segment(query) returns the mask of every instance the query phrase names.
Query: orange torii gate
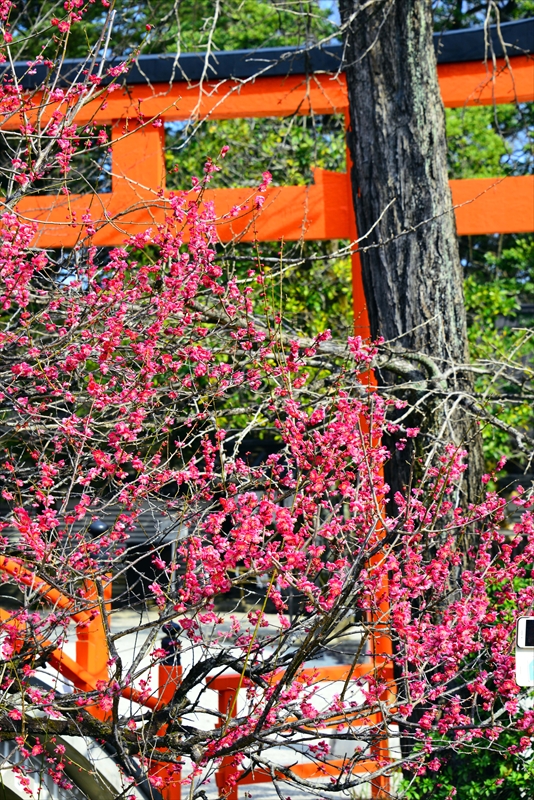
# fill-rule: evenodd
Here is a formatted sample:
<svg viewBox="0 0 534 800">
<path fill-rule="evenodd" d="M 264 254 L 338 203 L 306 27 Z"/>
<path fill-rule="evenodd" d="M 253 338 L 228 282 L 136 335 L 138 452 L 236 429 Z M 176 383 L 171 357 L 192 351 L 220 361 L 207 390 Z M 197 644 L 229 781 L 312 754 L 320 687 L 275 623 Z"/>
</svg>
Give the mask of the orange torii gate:
<svg viewBox="0 0 534 800">
<path fill-rule="evenodd" d="M 99 246 L 121 245 L 126 237 L 163 221 L 168 193 L 165 189 L 165 126 L 153 127 L 153 120 L 172 121 L 342 113 L 348 119 L 348 100 L 340 44 L 304 51 L 294 48 L 216 53 L 208 61 L 200 54 L 187 54 L 177 59 L 171 54 L 139 57 L 128 75 L 124 86 L 104 99 L 96 99 L 84 105 L 75 119 L 80 126 L 92 122 L 112 126 L 111 192 L 79 195 L 31 195 L 18 202 L 19 215 L 40 222 L 35 245 L 44 248 L 71 248 L 84 239 L 86 233 L 80 218 L 89 210 L 97 229 L 92 241 Z M 252 227 L 250 214 L 224 218 L 232 207 L 246 205 L 254 194 L 250 187 L 206 190 L 204 198 L 215 203 L 220 241 L 248 241 L 357 239 L 348 172 L 339 173 L 316 169 L 311 186 L 269 186 L 261 213 L 257 215 Z M 534 48 L 534 19 L 500 25 L 500 35 L 491 30 L 494 60 L 485 61 L 485 33 L 482 27 L 435 35 L 441 93 L 446 108 L 534 101 L 534 60 L 529 54 Z M 534 176 L 515 177 L 451 180 L 458 235 L 534 232 Z M 365 328 L 365 307 L 357 253 L 353 257 L 354 309 L 358 327 Z M 16 65 L 24 87 L 37 89 L 45 76 L 45 67 L 38 66 L 35 75 L 27 75 L 27 65 Z M 66 60 L 61 69 L 64 81 L 77 72 L 80 62 Z M 44 120 L 54 111 L 53 105 L 44 110 Z M 5 126 L 15 128 L 20 122 L 14 118 Z"/>
</svg>

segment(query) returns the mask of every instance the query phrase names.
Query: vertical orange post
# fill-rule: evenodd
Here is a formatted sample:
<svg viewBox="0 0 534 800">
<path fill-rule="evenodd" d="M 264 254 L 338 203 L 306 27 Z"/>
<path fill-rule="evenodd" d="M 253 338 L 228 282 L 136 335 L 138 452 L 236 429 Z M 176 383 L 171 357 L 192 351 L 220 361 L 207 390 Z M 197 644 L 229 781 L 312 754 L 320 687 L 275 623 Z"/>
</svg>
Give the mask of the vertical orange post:
<svg viewBox="0 0 534 800">
<path fill-rule="evenodd" d="M 181 800 L 181 780 L 180 775 L 176 776 L 176 765 L 170 765 L 163 762 L 159 762 L 155 759 L 150 762 L 149 771 L 149 777 L 157 777 L 162 779 L 164 784 L 159 790 L 163 800 Z"/>
<path fill-rule="evenodd" d="M 217 679 L 216 689 L 218 692 L 218 710 L 222 716 L 215 727 L 223 727 L 226 723 L 226 719 L 229 715 L 234 718 L 237 714 L 237 700 L 236 696 L 237 690 L 240 680 L 240 676 L 233 675 L 228 677 L 222 676 Z M 236 771 L 232 764 L 232 759 L 229 755 L 222 758 L 221 764 L 216 774 L 216 781 L 219 792 L 219 796 L 226 798 L 226 800 L 238 800 L 238 791 L 237 784 L 231 785 L 231 779 L 235 775 Z"/>
<path fill-rule="evenodd" d="M 354 330 L 355 334 L 360 336 L 365 339 L 370 337 L 370 328 L 366 302 L 363 284 L 360 254 L 356 252 L 351 254 L 352 268 L 352 284 L 353 298 Z M 354 241 L 357 237 L 355 229 L 354 236 L 350 238 Z"/>
<path fill-rule="evenodd" d="M 378 612 L 370 615 L 370 622 L 372 627 L 371 644 L 371 651 L 375 674 L 378 679 L 386 681 L 387 687 L 380 697 L 381 701 L 388 703 L 394 694 L 393 675 L 393 666 L 391 661 L 392 649 L 392 643 L 388 631 L 389 606 L 388 595 L 388 580 L 386 576 L 381 582 L 378 590 L 380 594 Z M 390 798 L 390 778 L 386 775 L 382 775 L 373 780 L 371 786 L 371 797 L 381 799 Z M 387 734 L 382 739 L 378 738 L 371 747 L 371 751 L 376 761 L 381 762 L 389 760 L 389 744 Z M 379 712 L 373 716 L 372 724 L 379 725 L 384 723 L 383 713 Z M 371 565 L 380 562 L 381 555 L 377 554 L 371 560 Z"/>
<path fill-rule="evenodd" d="M 166 635 L 162 641 L 162 647 L 168 650 L 169 654 L 165 662 L 160 664 L 158 668 L 158 708 L 163 707 L 171 702 L 177 688 L 180 684 L 182 679 L 182 668 L 180 662 L 180 652 L 179 627 L 171 623 L 163 628 Z M 181 800 L 181 777 L 179 773 L 176 778 L 175 767 L 160 763 L 155 760 L 151 764 L 149 769 L 150 775 L 161 777 L 166 785 L 161 788 L 161 793 L 163 800 Z M 157 735 L 163 735 L 168 726 L 164 725 Z"/>
<path fill-rule="evenodd" d="M 21 621 L 15 617 L 10 619 L 9 627 L 11 627 L 17 631 L 15 638 L 13 643 L 15 652 L 18 653 L 22 650 L 24 644 L 26 629 L 26 623 Z M 8 614 L 8 619 L 10 616 Z"/>
<path fill-rule="evenodd" d="M 112 190 L 114 194 L 120 194 L 127 203 L 126 208 L 130 205 L 148 200 L 155 200 L 159 190 L 165 190 L 164 126 L 154 128 L 152 124 L 142 125 L 138 120 L 124 119 L 115 122 L 112 127 Z"/>
<path fill-rule="evenodd" d="M 168 704 L 172 699 L 177 687 L 181 683 L 182 675 L 182 668 L 180 665 L 172 666 L 165 664 L 160 664 L 158 671 L 159 693 L 159 699 L 158 706 L 162 707 Z"/>
<path fill-rule="evenodd" d="M 390 688 L 393 677 L 391 664 L 388 660 L 392 653 L 392 643 L 387 631 L 387 620 L 389 613 L 387 578 L 382 581 L 380 588 L 381 596 L 378 614 L 371 614 L 369 620 L 373 632 L 371 636 L 371 655 L 376 673 L 386 679 Z M 370 325 L 363 283 L 360 254 L 356 251 L 352 256 L 352 280 L 354 323 L 354 333 L 365 339 L 370 338 Z M 390 797 L 390 778 L 384 774 L 371 782 L 371 798 L 383 798 Z M 387 760 L 389 756 L 389 744 L 387 739 L 375 741 L 371 748 L 372 756 L 379 761 Z M 350 216 L 350 233 L 351 243 L 356 242 L 358 235 L 354 209 Z M 351 170 L 351 158 L 347 147 L 346 156 L 348 189 L 349 197 L 352 197 Z M 370 718 L 370 724 L 379 726 L 383 719 L 383 714 L 377 713 Z M 369 372 L 366 376 L 370 387 L 377 386 L 373 373 Z M 351 127 L 348 107 L 345 112 L 345 122 L 346 132 Z M 382 558 L 378 554 L 371 559 L 371 566 Z M 388 689 L 381 699 L 387 700 L 393 688 Z"/>
<path fill-rule="evenodd" d="M 150 762 L 148 770 L 149 776 L 152 778 L 156 777 L 161 778 L 164 784 L 159 790 L 163 800 L 181 800 L 181 780 L 180 776 L 176 777 L 175 769 L 176 765 L 170 765 L 163 762 L 159 762 L 155 759 Z"/>
<path fill-rule="evenodd" d="M 354 321 L 354 330 L 355 334 L 367 339 L 370 335 L 370 328 L 362 277 L 361 262 L 360 256 L 358 252 L 351 253 L 352 269 L 352 286 Z M 351 247 L 358 247 L 355 243 L 358 237 L 356 222 L 353 203 L 350 203 L 349 222 Z M 351 170 L 352 164 L 348 148 L 346 148 L 346 176 L 348 184 L 347 194 L 350 199 L 352 197 Z M 350 119 L 348 107 L 345 111 L 345 129 L 347 133 L 350 129 Z"/>
<path fill-rule="evenodd" d="M 182 678 L 182 667 L 178 664 L 159 664 L 159 702 L 162 706 L 166 705 L 171 701 L 177 687 L 180 683 Z M 180 775 L 176 778 L 174 774 L 169 776 L 169 768 L 165 766 L 158 766 L 154 771 L 163 774 L 168 784 L 161 789 L 161 793 L 163 800 L 181 800 L 181 779 Z"/>
<path fill-rule="evenodd" d="M 109 654 L 104 623 L 100 613 L 87 625 L 77 625 L 76 660 L 79 666 L 91 674 L 97 681 L 101 680 L 107 682 L 109 678 L 108 666 Z M 94 602 L 94 607 L 98 608 L 99 602 L 98 590 L 94 580 L 85 580 L 86 599 Z M 108 580 L 104 588 L 104 605 L 103 612 L 109 616 L 111 610 L 112 588 L 111 576 L 107 576 Z M 94 704 L 86 709 L 98 719 L 106 719 L 107 713 Z M 94 687 L 80 683 L 80 688 L 85 691 L 91 691 Z"/>
<path fill-rule="evenodd" d="M 108 680 L 108 667 L 109 655 L 103 619 L 100 613 L 87 625 L 77 625 L 76 659 L 79 665 L 98 680 Z M 88 601 L 94 603 L 94 607 L 98 609 L 98 592 L 94 580 L 85 580 L 85 596 Z M 110 609 L 112 586 L 110 579 L 104 589 L 105 606 L 104 613 L 109 613 Z"/>
</svg>

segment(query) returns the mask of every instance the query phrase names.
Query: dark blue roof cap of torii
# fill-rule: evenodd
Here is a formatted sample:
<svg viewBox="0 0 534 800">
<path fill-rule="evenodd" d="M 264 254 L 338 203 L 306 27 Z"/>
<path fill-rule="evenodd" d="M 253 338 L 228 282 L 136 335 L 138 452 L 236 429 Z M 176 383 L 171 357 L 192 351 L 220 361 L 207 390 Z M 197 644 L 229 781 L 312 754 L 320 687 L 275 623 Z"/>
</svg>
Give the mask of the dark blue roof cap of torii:
<svg viewBox="0 0 534 800">
<path fill-rule="evenodd" d="M 327 44 L 312 48 L 289 47 L 213 52 L 209 58 L 209 65 L 205 68 L 205 53 L 187 53 L 176 58 L 175 54 L 142 55 L 137 58 L 125 77 L 127 84 L 165 83 L 179 81 L 198 81 L 204 75 L 204 79 L 247 79 L 256 75 L 269 76 L 285 76 L 291 74 L 309 74 L 315 72 L 335 72 L 342 68 L 343 48 L 341 44 Z M 483 60 L 491 54 L 486 46 L 484 28 L 480 26 L 472 28 L 433 34 L 438 64 Z M 503 57 L 503 41 L 508 56 L 534 53 L 534 18 L 500 24 L 500 34 L 495 25 L 489 28 L 492 44 L 491 52 L 497 57 Z M 37 66 L 35 74 L 29 76 L 27 63 L 18 62 L 15 66 L 25 88 L 39 87 L 47 77 L 48 69 L 44 66 Z M 77 59 L 66 59 L 61 66 L 62 84 L 73 80 L 84 62 Z M 106 67 L 120 63 L 120 59 L 114 59 L 106 63 Z"/>
</svg>

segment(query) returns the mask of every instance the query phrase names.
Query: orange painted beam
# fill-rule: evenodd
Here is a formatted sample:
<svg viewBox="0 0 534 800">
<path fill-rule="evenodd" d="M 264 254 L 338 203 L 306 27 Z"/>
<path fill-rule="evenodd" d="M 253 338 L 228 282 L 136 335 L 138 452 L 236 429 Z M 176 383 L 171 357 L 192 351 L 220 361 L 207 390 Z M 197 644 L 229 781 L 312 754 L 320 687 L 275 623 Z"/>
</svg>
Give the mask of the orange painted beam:
<svg viewBox="0 0 534 800">
<path fill-rule="evenodd" d="M 67 611 L 72 619 L 79 623 L 90 624 L 92 620 L 92 616 L 86 611 L 73 611 L 74 601 L 70 598 L 51 586 L 32 572 L 16 561 L 4 556 L 0 556 L 0 571 L 6 572 L 12 575 L 20 582 L 43 595 L 52 605 Z"/>
<path fill-rule="evenodd" d="M 76 119 L 79 125 L 94 121 L 100 124 L 110 124 L 117 120 L 128 118 L 137 119 L 141 113 L 148 121 L 160 115 L 167 121 L 186 120 L 203 118 L 220 119 L 254 117 L 282 117 L 296 114 L 306 115 L 312 111 L 317 114 L 342 113 L 347 105 L 346 81 L 343 74 L 336 76 L 324 73 L 310 75 L 268 76 L 246 81 L 222 80 L 215 82 L 189 83 L 178 80 L 171 84 L 136 85 L 118 89 L 110 95 L 105 92 L 85 104 L 77 114 Z M 52 103 L 45 107 L 40 107 L 42 95 L 39 91 L 30 95 L 34 111 L 29 111 L 28 116 L 34 123 L 38 113 L 42 125 L 46 123 L 58 108 L 65 112 L 67 104 Z M 17 113 L 2 123 L 2 128 L 17 129 L 21 122 Z"/>
<path fill-rule="evenodd" d="M 351 212 L 346 174 L 326 173 L 317 183 L 307 186 L 270 187 L 265 195 L 265 202 L 261 212 L 254 210 L 256 191 L 249 189 L 229 189 L 207 190 L 204 194 L 205 201 L 214 201 L 219 218 L 217 228 L 221 241 L 230 241 L 235 238 L 245 241 L 274 241 L 282 237 L 288 240 L 314 240 L 347 238 L 347 221 Z M 18 203 L 17 210 L 22 217 L 39 221 L 39 231 L 33 245 L 40 247 L 72 247 L 84 237 L 84 226 L 79 224 L 83 214 L 90 210 L 93 220 L 99 221 L 93 243 L 102 246 L 122 245 L 126 236 L 142 232 L 149 226 L 163 222 L 168 203 L 144 185 L 123 181 L 120 191 L 92 196 L 86 195 L 29 196 Z M 228 214 L 235 207 L 242 208 L 235 217 Z"/>
<path fill-rule="evenodd" d="M 534 176 L 521 176 L 519 177 L 455 180 L 451 181 L 451 188 L 456 217 L 458 235 L 466 235 L 534 232 Z"/>
<path fill-rule="evenodd" d="M 152 86 L 135 85 L 115 91 L 110 96 L 104 94 L 89 102 L 79 111 L 76 119 L 80 125 L 94 120 L 100 124 L 110 124 L 117 120 L 128 118 L 137 119 L 140 112 L 148 120 L 161 115 L 166 121 L 210 118 L 215 119 L 254 117 L 281 117 L 297 114 L 308 114 L 312 111 L 317 114 L 343 113 L 348 105 L 345 74 L 315 73 L 309 76 L 293 75 L 284 77 L 268 76 L 245 81 L 223 80 L 200 84 L 175 81 L 172 85 L 157 83 Z M 438 74 L 443 102 L 448 107 L 461 107 L 465 105 L 484 105 L 534 101 L 534 58 L 530 56 L 515 56 L 510 58 L 511 72 L 503 59 L 498 59 L 494 75 L 491 64 L 481 62 L 466 62 L 438 65 Z M 39 110 L 41 125 L 47 121 L 58 105 L 52 104 Z M 17 129 L 20 124 L 19 116 L 15 115 L 1 124 L 6 128 Z M 32 94 L 33 107 L 39 107 L 41 96 L 39 92 Z M 34 120 L 38 112 L 34 111 L 28 115 Z"/>
<path fill-rule="evenodd" d="M 60 648 L 55 648 L 48 655 L 47 659 L 49 664 L 77 687 L 85 691 L 97 691 L 97 678 L 88 672 Z M 159 699 L 153 695 L 145 699 L 141 699 L 141 692 L 133 688 L 125 687 L 121 691 L 121 696 L 134 702 L 152 709 L 162 707 Z M 1 622 L 16 624 L 17 620 L 7 611 L 0 607 L 0 618 Z M 52 642 L 43 639 L 38 642 L 43 651 L 53 647 Z"/>
<path fill-rule="evenodd" d="M 76 687 L 86 691 L 98 691 L 97 678 L 89 673 L 61 649 L 54 649 L 47 658 L 52 667 L 69 680 L 73 682 Z M 140 705 L 153 709 L 159 708 L 159 702 L 157 697 L 153 695 L 145 699 L 141 699 L 143 694 L 138 690 L 127 687 L 123 687 L 120 692 L 122 697 Z M 40 643 L 43 648 L 47 647 L 50 643 L 44 640 Z"/>
<path fill-rule="evenodd" d="M 262 210 L 254 210 L 256 191 L 249 189 L 221 189 L 205 191 L 205 201 L 214 201 L 218 217 L 217 228 L 221 241 L 230 241 L 235 238 L 243 241 L 312 240 L 353 239 L 354 232 L 350 191 L 346 174 L 315 170 L 315 184 L 307 186 L 269 187 Z M 16 208 L 22 217 L 39 221 L 39 230 L 33 245 L 45 248 L 72 247 L 83 240 L 85 229 L 80 223 L 81 217 L 89 208 L 98 228 L 92 242 L 100 246 L 122 245 L 126 236 L 144 231 L 149 226 L 163 222 L 168 203 L 147 187 L 135 183 L 128 186 L 124 180 L 120 191 L 92 196 L 31 196 L 23 199 Z M 499 179 L 476 179 L 451 181 L 459 235 L 534 231 L 534 175 Z M 230 209 L 238 206 L 242 209 L 234 217 L 229 216 Z"/>
<path fill-rule="evenodd" d="M 438 74 L 442 98 L 446 107 L 462 107 L 466 105 L 487 105 L 520 102 L 529 102 L 534 100 L 534 56 L 515 56 L 509 59 L 512 70 L 510 70 L 503 59 L 498 59 L 494 75 L 491 61 L 487 65 L 482 62 L 464 62 L 438 65 Z"/>
<path fill-rule="evenodd" d="M 349 679 L 356 679 L 372 672 L 373 666 L 359 663 L 353 666 L 349 665 L 334 665 L 326 667 L 311 667 L 300 670 L 296 676 L 297 680 L 301 678 L 306 679 L 313 678 L 315 682 L 345 681 Z M 238 673 L 229 673 L 216 676 L 208 676 L 206 680 L 208 688 L 219 692 L 224 691 L 234 691 L 242 686 L 244 678 Z M 271 676 L 270 683 L 275 685 L 283 676 L 285 671 L 282 669 L 277 671 Z"/>
<path fill-rule="evenodd" d="M 287 765 L 289 770 L 297 776 L 303 779 L 320 779 L 329 775 L 338 776 L 348 769 L 349 762 L 347 758 L 324 761 L 312 761 L 296 764 Z M 264 769 L 258 768 L 238 779 L 239 786 L 249 785 L 272 782 L 272 774 Z M 350 774 L 372 774 L 381 768 L 376 761 L 368 760 L 363 760 L 350 765 Z M 277 780 L 286 780 L 285 774 L 275 771 Z"/>
</svg>

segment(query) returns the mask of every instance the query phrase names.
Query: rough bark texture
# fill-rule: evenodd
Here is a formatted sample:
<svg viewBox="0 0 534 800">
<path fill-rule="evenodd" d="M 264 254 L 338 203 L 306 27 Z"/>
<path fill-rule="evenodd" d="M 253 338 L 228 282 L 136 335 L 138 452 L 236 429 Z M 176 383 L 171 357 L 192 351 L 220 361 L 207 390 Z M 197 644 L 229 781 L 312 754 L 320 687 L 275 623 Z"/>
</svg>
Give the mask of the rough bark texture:
<svg viewBox="0 0 534 800">
<path fill-rule="evenodd" d="M 353 195 L 359 236 L 371 231 L 360 244 L 364 249 L 361 256 L 364 287 L 373 337 L 382 336 L 397 348 L 427 354 L 437 363 L 440 371 L 453 364 L 465 364 L 468 359 L 462 276 L 448 176 L 444 113 L 441 100 L 432 37 L 432 8 L 428 0 L 388 0 L 371 4 L 365 0 L 340 0 L 341 19 L 345 24 L 345 57 L 350 109 L 349 147 L 353 164 L 352 173 Z M 447 433 L 470 450 L 470 471 L 465 488 L 470 500 L 477 492 L 482 459 L 480 439 L 472 420 L 458 409 L 452 415 Z M 400 454 L 393 449 L 394 457 L 387 476 L 395 489 L 407 481 L 411 458 L 409 449 Z M 443 427 L 445 407 L 427 413 L 424 424 L 430 432 Z M 454 393 L 469 388 L 469 377 L 459 375 L 446 385 Z M 392 384 L 396 378 L 385 372 L 380 378 Z"/>
</svg>

